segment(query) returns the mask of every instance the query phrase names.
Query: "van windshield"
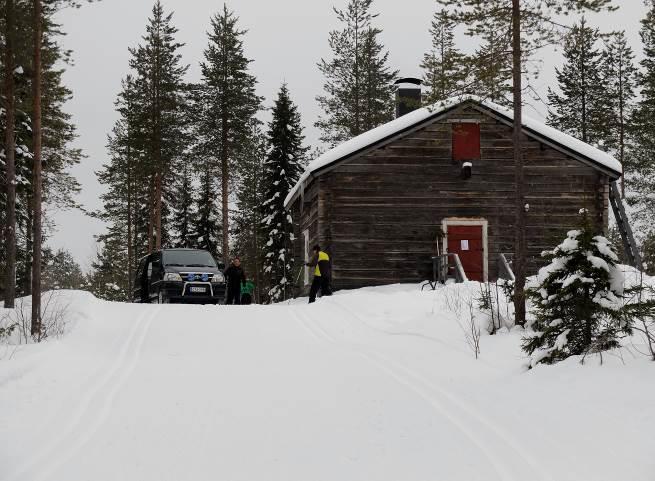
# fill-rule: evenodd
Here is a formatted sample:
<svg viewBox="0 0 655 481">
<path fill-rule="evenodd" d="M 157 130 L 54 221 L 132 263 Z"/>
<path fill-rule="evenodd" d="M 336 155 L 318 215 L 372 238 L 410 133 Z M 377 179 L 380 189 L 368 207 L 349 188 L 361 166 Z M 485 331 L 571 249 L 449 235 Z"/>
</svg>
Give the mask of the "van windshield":
<svg viewBox="0 0 655 481">
<path fill-rule="evenodd" d="M 180 251 L 163 251 L 163 262 L 165 266 L 192 267 L 209 267 L 216 268 L 217 266 L 215 261 L 209 252 L 200 250 L 196 251 L 192 250 L 182 250 Z"/>
</svg>

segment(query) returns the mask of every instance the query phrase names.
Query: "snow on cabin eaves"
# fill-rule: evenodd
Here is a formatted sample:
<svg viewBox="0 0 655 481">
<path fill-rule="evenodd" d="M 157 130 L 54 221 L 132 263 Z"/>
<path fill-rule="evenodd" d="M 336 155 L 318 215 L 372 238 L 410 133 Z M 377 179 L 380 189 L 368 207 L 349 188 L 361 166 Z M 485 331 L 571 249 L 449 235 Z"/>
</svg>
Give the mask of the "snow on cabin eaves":
<svg viewBox="0 0 655 481">
<path fill-rule="evenodd" d="M 290 191 L 283 204 L 288 207 L 298 194 L 302 186 L 322 170 L 333 164 L 346 159 L 376 144 L 380 144 L 433 119 L 437 118 L 446 112 L 466 102 L 471 101 L 491 111 L 510 123 L 513 121 L 513 111 L 489 101 L 474 95 L 466 95 L 448 99 L 426 107 L 420 108 L 351 139 L 324 153 L 309 163 L 299 180 Z M 521 122 L 527 135 L 538 136 L 551 141 L 555 145 L 575 153 L 601 168 L 615 174 L 618 179 L 622 174 L 622 164 L 612 156 L 588 144 L 530 117 L 523 115 Z"/>
</svg>

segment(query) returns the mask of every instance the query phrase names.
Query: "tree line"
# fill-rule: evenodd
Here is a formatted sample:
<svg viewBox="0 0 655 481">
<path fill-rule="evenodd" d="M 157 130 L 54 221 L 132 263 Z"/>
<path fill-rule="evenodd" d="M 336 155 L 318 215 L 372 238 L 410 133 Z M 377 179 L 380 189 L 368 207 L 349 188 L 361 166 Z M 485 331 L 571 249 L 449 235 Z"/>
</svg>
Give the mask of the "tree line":
<svg viewBox="0 0 655 481">
<path fill-rule="evenodd" d="M 48 249 L 44 249 L 43 244 L 53 230 L 51 219 L 43 209 L 44 204 L 57 208 L 76 206 L 75 196 L 80 186 L 67 170 L 82 159 L 82 153 L 72 145 L 77 130 L 63 107 L 73 93 L 63 84 L 62 75 L 71 61 L 71 52 L 63 48 L 61 27 L 55 20 L 55 14 L 63 8 L 80 7 L 80 3 L 72 0 L 2 0 L 0 4 L 0 41 L 3 47 L 0 62 L 2 77 L 0 124 L 2 131 L 0 209 L 0 220 L 3 232 L 0 248 L 0 264 L 4 267 L 0 282 L 5 307 L 13 307 L 15 296 L 33 295 L 32 310 L 32 334 L 39 339 L 41 335 L 41 319 L 40 298 L 43 282 L 41 270 L 56 256 Z"/>
<path fill-rule="evenodd" d="M 243 49 L 247 36 L 236 14 L 226 5 L 209 20 L 199 82 L 188 82 L 172 14 L 156 1 L 140 44 L 130 50 L 129 69 L 115 103 L 119 118 L 107 138 L 108 161 L 97 174 L 106 191 L 102 197 L 103 209 L 92 214 L 107 223 L 107 231 L 98 237 L 99 251 L 88 279 L 93 291 L 104 298 L 128 300 L 138 259 L 160 247 L 194 247 L 206 249 L 225 263 L 234 255 L 242 255 L 246 270 L 258 285 L 260 301 L 279 300 L 288 297 L 299 266 L 292 254 L 292 223 L 282 204 L 309 157 L 300 116 L 287 85 L 281 85 L 266 126 L 260 119 L 267 102 L 256 94 L 257 82 Z M 514 110 L 518 126 L 525 97 L 538 95 L 533 82 L 540 68 L 534 66 L 538 51 L 549 44 L 562 43 L 564 63 L 556 69 L 558 84 L 548 90 L 547 102 L 549 124 L 615 155 L 625 164 L 624 192 L 641 220 L 652 219 L 652 172 L 654 143 L 648 124 L 653 115 L 654 40 L 655 4 L 648 0 L 649 11 L 640 28 L 645 57 L 638 66 L 623 31 L 603 33 L 589 26 L 583 17 L 569 27 L 554 20 L 562 15 L 614 9 L 610 0 L 492 0 L 479 7 L 477 0 L 439 0 L 430 25 L 431 40 L 420 65 L 426 104 L 471 92 Z M 323 111 L 316 123 L 324 146 L 334 146 L 394 118 L 394 83 L 399 73 L 391 67 L 371 0 L 349 0 L 344 9 L 333 9 L 340 25 L 327 36 L 332 55 L 316 65 L 324 77 L 323 91 L 315 99 Z M 61 83 L 61 72 L 54 69 L 71 56 L 56 43 L 59 28 L 44 21 L 44 100 L 44 121 L 52 133 L 45 136 L 44 195 L 49 201 L 72 206 L 77 185 L 72 178 L 64 182 L 67 167 L 79 161 L 82 153 L 69 147 L 76 130 L 61 108 L 70 93 Z M 18 268 L 25 272 L 17 276 L 20 294 L 28 294 L 30 255 L 31 213 L 32 146 L 29 71 L 15 69 L 17 110 L 16 133 L 17 210 Z M 517 278 L 521 279 L 521 260 L 524 256 L 524 211 L 517 207 Z M 477 39 L 478 48 L 468 54 L 456 43 L 457 29 Z M 515 147 L 516 183 L 522 187 L 522 162 L 519 142 Z M 655 244 L 648 229 L 642 240 L 644 249 Z M 9 188 L 5 176 L 2 203 L 7 204 Z M 16 28 L 16 37 L 29 36 L 29 28 Z M 517 206 L 523 206 L 522 188 L 517 188 Z M 1 255 L 7 256 L 9 243 L 4 239 Z M 4 0 L 4 8 L 6 21 L 10 0 Z"/>
</svg>

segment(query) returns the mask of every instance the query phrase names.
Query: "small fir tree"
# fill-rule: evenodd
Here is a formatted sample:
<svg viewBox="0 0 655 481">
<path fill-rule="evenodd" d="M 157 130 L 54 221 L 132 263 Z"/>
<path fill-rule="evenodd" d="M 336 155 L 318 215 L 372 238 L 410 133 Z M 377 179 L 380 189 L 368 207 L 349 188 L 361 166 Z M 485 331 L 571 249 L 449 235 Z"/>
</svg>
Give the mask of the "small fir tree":
<svg viewBox="0 0 655 481">
<path fill-rule="evenodd" d="M 127 252 L 123 239 L 123 232 L 117 229 L 110 228 L 108 232 L 98 237 L 99 249 L 96 258 L 92 263 L 92 270 L 88 278 L 88 285 L 91 292 L 99 298 L 111 301 L 119 301 L 124 302 L 130 300 L 132 296 L 128 280 L 128 271 Z"/>
<path fill-rule="evenodd" d="M 524 339 L 523 350 L 531 356 L 531 366 L 541 363 L 550 364 L 563 360 L 571 356 L 603 351 L 617 347 L 621 336 L 630 333 L 630 328 L 622 316 L 623 294 L 623 274 L 617 266 L 618 257 L 609 241 L 603 236 L 595 235 L 583 209 L 580 229 L 569 231 L 566 238 L 556 249 L 542 253 L 550 263 L 540 270 L 534 284 L 526 291 L 534 306 L 534 319 L 527 324 L 536 332 Z"/>
<path fill-rule="evenodd" d="M 287 86 L 283 85 L 280 90 L 274 106 L 272 120 L 269 124 L 268 138 L 269 150 L 265 166 L 263 185 L 265 199 L 261 207 L 265 237 L 264 255 L 265 257 L 264 270 L 266 277 L 267 297 L 273 302 L 284 300 L 291 295 L 292 284 L 291 273 L 294 267 L 293 248 L 293 227 L 290 215 L 284 206 L 284 202 L 291 188 L 300 176 L 307 149 L 303 145 L 303 131 L 299 111 L 290 98 Z"/>
</svg>

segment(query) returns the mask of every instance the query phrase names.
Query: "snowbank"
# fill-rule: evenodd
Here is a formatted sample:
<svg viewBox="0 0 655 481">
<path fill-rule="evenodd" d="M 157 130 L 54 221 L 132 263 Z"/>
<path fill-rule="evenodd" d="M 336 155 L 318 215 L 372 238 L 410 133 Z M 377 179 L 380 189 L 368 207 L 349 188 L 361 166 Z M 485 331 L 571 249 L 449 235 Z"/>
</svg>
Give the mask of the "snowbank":
<svg viewBox="0 0 655 481">
<path fill-rule="evenodd" d="M 655 428 L 653 365 L 630 348 L 581 364 L 575 359 L 526 371 L 520 329 L 502 327 L 494 336 L 487 333 L 488 319 L 477 309 L 481 283 L 469 282 L 421 292 L 418 285 L 396 285 L 339 292 L 308 306 L 306 298 L 270 306 L 156 306 L 102 302 L 86 294 L 70 293 L 70 310 L 80 315 L 67 335 L 53 342 L 27 346 L 0 360 L 0 479 L 16 481 L 137 479 L 142 481 L 231 479 L 244 481 L 271 480 L 454 480 L 651 481 L 654 468 L 652 432 Z M 480 355 L 477 360 L 465 336 L 472 311 L 475 325 L 481 328 Z"/>
</svg>

